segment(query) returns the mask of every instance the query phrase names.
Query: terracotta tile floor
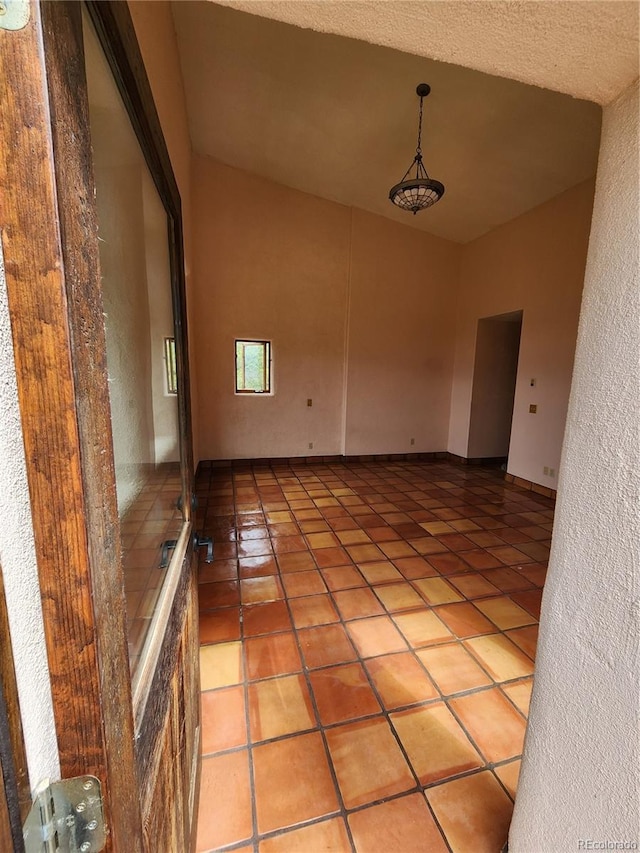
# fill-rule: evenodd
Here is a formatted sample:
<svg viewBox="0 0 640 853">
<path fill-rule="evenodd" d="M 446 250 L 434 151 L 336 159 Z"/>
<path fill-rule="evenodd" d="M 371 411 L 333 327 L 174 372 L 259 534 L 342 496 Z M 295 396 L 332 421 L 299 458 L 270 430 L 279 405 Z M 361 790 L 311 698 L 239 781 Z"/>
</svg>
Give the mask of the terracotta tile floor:
<svg viewBox="0 0 640 853">
<path fill-rule="evenodd" d="M 199 528 L 215 540 L 215 562 L 201 566 L 200 580 L 203 761 L 197 851 L 228 849 L 266 853 L 458 851 L 462 853 L 499 853 L 506 840 L 517 782 L 531 688 L 539 611 L 552 530 L 553 501 L 504 482 L 498 471 L 410 461 L 204 469 L 198 475 Z"/>
</svg>

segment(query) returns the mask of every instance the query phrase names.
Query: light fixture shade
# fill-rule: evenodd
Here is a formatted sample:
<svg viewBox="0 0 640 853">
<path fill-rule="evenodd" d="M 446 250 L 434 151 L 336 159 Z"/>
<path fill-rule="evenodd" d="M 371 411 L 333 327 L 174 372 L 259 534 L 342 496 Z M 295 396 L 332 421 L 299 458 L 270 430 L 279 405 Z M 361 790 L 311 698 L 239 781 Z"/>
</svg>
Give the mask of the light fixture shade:
<svg viewBox="0 0 640 853">
<path fill-rule="evenodd" d="M 445 189 L 442 183 L 429 177 L 423 164 L 421 144 L 422 133 L 423 99 L 430 94 L 430 85 L 422 83 L 415 88 L 420 101 L 417 146 L 414 158 L 401 181 L 392 187 L 389 193 L 390 200 L 397 206 L 414 214 L 435 204 L 443 196 Z M 415 174 L 413 178 L 407 177 L 415 166 Z"/>
<path fill-rule="evenodd" d="M 389 196 L 390 200 L 396 205 L 402 209 L 416 213 L 433 205 L 441 198 L 445 190 L 444 185 L 436 180 L 428 178 L 402 181 L 390 189 Z"/>
</svg>

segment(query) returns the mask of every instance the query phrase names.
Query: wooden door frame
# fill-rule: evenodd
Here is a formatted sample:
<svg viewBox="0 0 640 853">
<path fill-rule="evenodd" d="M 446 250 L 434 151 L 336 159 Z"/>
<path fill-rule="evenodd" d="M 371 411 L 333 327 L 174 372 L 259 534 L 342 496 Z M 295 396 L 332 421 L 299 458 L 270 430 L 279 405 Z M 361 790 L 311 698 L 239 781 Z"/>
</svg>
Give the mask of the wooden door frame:
<svg viewBox="0 0 640 853">
<path fill-rule="evenodd" d="M 110 849 L 135 852 L 143 848 L 141 814 L 128 657 L 119 524 L 116 498 L 96 215 L 80 3 L 31 1 L 28 26 L 15 32 L 1 31 L 0 74 L 6 86 L 0 105 L 0 125 L 17 130 L 0 159 L 1 227 L 18 390 L 57 739 L 63 777 L 92 773 L 102 781 Z M 171 267 L 177 316 L 186 319 L 180 200 L 127 4 L 96 2 L 86 4 L 132 119 L 155 183 L 167 209 L 172 247 Z M 190 436 L 186 329 L 184 321 L 176 328 L 178 369 L 182 387 L 179 415 L 182 428 Z M 192 494 L 193 462 L 187 446 L 187 478 L 183 494 Z"/>
</svg>

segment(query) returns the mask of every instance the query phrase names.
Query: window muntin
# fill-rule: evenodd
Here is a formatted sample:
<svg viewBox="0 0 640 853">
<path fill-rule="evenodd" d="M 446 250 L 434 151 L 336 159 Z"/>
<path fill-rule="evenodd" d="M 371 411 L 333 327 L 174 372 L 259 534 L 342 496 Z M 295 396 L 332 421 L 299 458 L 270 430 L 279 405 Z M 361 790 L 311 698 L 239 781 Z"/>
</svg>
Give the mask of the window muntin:
<svg viewBox="0 0 640 853">
<path fill-rule="evenodd" d="M 272 389 L 271 348 L 271 342 L 258 340 L 235 340 L 235 391 L 239 394 L 270 394 Z"/>
</svg>

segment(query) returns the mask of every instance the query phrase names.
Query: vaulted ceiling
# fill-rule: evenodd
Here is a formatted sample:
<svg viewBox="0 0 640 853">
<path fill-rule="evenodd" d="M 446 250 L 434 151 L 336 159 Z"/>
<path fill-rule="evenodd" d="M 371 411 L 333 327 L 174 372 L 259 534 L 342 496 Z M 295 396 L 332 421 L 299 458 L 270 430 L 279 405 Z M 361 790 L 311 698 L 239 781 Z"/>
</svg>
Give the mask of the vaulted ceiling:
<svg viewBox="0 0 640 853">
<path fill-rule="evenodd" d="M 195 151 L 285 185 L 347 205 L 352 205 L 459 242 L 469 241 L 595 174 L 601 111 L 598 105 L 569 95 L 400 50 L 274 20 L 210 2 L 183 2 L 172 5 L 182 64 L 192 142 Z M 340 24 L 341 11 L 351 10 L 351 21 L 362 26 L 368 12 L 381 5 L 401 16 L 412 9 L 414 30 L 423 34 L 418 46 L 430 51 L 442 46 L 436 35 L 429 39 L 430 9 L 474 6 L 631 6 L 636 4 L 566 3 L 514 4 L 331 2 L 265 2 L 241 3 L 252 11 L 283 16 L 309 27 L 305 14 L 333 9 L 336 15 L 314 25 Z M 446 195 L 435 207 L 414 216 L 396 209 L 388 200 L 388 189 L 402 177 L 415 152 L 418 100 L 414 87 L 423 80 L 433 88 L 425 102 L 424 161 L 430 175 L 446 184 Z M 608 88 L 621 84 L 617 78 Z"/>
</svg>

